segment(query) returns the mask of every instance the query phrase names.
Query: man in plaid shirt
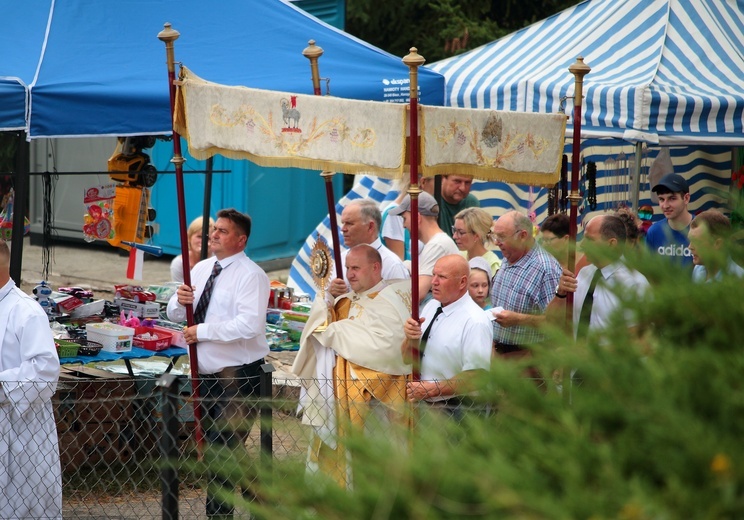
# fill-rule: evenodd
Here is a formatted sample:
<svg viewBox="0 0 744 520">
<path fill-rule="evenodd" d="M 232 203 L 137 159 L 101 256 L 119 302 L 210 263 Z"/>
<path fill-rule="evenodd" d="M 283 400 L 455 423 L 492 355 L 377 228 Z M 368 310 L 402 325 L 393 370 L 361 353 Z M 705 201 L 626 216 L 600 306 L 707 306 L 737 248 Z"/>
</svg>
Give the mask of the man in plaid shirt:
<svg viewBox="0 0 744 520">
<path fill-rule="evenodd" d="M 556 259 L 535 242 L 532 223 L 527 216 L 517 211 L 510 211 L 503 215 L 494 223 L 492 237 L 500 249 L 504 258 L 501 267 L 494 277 L 491 294 L 494 318 L 494 346 L 497 354 L 509 356 L 522 356 L 529 354 L 528 345 L 541 342 L 544 338 L 539 328 L 545 320 L 545 313 L 548 306 L 555 296 L 562 270 Z"/>
</svg>

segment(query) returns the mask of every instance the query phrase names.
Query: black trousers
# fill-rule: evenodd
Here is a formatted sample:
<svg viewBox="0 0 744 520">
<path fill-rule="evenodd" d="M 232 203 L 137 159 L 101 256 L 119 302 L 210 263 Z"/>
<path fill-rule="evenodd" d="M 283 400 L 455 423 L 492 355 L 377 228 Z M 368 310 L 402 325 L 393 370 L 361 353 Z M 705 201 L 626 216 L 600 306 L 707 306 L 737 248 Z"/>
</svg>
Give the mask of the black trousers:
<svg viewBox="0 0 744 520">
<path fill-rule="evenodd" d="M 206 448 L 223 446 L 234 449 L 244 444 L 249 434 L 258 412 L 257 400 L 260 396 L 260 368 L 265 360 L 261 359 L 252 363 L 236 367 L 228 367 L 215 374 L 200 374 L 200 394 L 202 401 L 205 438 L 210 445 Z M 233 505 L 219 497 L 219 493 L 233 495 L 236 485 L 225 476 L 231 472 L 229 468 L 210 467 L 207 491 L 206 511 L 208 518 L 232 518 L 234 511 Z M 233 463 L 240 464 L 241 459 L 232 459 Z"/>
</svg>

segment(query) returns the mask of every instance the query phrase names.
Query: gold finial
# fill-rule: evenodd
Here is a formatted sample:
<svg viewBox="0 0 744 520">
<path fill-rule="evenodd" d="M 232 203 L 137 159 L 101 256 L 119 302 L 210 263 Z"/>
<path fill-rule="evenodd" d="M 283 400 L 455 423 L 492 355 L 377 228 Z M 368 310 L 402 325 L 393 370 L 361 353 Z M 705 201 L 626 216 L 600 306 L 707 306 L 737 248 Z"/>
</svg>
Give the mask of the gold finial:
<svg viewBox="0 0 744 520">
<path fill-rule="evenodd" d="M 309 59 L 318 58 L 323 55 L 323 49 L 319 46 L 317 46 L 315 40 L 311 39 L 308 43 L 308 47 L 305 48 L 302 52 L 303 56 Z"/>
<path fill-rule="evenodd" d="M 592 70 L 588 65 L 584 63 L 584 59 L 583 56 L 578 56 L 575 63 L 574 63 L 568 68 L 569 72 L 578 77 L 582 77 L 587 74 Z"/>
<path fill-rule="evenodd" d="M 166 22 L 162 31 L 158 33 L 158 38 L 162 41 L 167 43 L 172 42 L 179 38 L 180 33 L 174 29 L 173 30 L 170 22 Z"/>
<path fill-rule="evenodd" d="M 418 53 L 416 47 L 411 47 L 408 54 L 402 59 L 403 63 L 410 67 L 419 67 L 425 63 L 425 58 Z"/>
</svg>

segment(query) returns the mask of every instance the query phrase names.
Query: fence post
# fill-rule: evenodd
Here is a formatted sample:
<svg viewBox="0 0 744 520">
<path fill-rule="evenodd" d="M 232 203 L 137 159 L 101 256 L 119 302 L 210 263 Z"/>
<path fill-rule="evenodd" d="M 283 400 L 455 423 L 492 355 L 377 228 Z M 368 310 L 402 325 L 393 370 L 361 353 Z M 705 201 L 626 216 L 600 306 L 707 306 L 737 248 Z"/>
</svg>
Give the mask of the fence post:
<svg viewBox="0 0 744 520">
<path fill-rule="evenodd" d="M 262 459 L 268 468 L 271 464 L 273 450 L 273 435 L 272 418 L 273 408 L 272 403 L 273 399 L 272 384 L 272 374 L 275 370 L 274 366 L 269 363 L 261 365 L 260 386 L 260 438 Z"/>
<path fill-rule="evenodd" d="M 177 520 L 179 516 L 178 500 L 179 496 L 178 457 L 179 456 L 177 443 L 179 426 L 178 413 L 178 404 L 181 376 L 168 373 L 161 376 L 155 385 L 160 388 L 162 393 L 162 426 L 160 442 L 162 461 L 161 471 L 162 499 L 161 507 L 163 520 Z"/>
</svg>

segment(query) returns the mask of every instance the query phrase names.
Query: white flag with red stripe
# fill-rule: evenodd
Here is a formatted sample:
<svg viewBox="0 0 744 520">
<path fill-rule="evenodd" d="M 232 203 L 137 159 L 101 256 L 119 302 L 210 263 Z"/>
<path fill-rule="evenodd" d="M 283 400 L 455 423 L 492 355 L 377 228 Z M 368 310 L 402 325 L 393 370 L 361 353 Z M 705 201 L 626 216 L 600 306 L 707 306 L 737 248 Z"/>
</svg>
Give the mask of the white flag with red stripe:
<svg viewBox="0 0 744 520">
<path fill-rule="evenodd" d="M 142 275 L 144 255 L 144 251 L 132 247 L 130 250 L 129 259 L 126 276 L 129 279 L 138 280 L 142 280 Z"/>
</svg>

